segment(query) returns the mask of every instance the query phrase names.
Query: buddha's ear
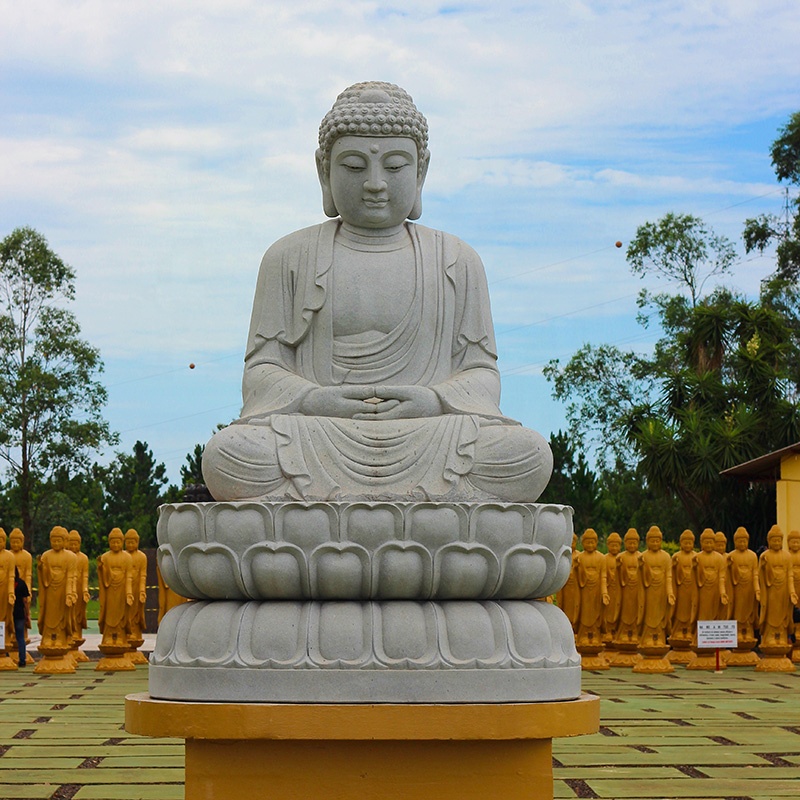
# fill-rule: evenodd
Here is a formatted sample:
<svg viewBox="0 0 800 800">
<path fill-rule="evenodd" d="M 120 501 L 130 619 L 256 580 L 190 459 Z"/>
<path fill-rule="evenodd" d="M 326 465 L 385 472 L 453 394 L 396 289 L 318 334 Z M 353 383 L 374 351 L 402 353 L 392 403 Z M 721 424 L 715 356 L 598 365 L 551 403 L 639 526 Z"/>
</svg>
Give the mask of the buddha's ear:
<svg viewBox="0 0 800 800">
<path fill-rule="evenodd" d="M 338 216 L 338 211 L 334 203 L 330 187 L 330 177 L 325 168 L 323 153 L 321 149 L 317 149 L 315 155 L 318 176 L 322 191 L 323 209 L 326 216 L 334 218 Z"/>
<path fill-rule="evenodd" d="M 420 218 L 422 214 L 422 205 L 421 196 L 422 190 L 429 166 L 430 158 L 430 152 L 426 149 L 420 156 L 418 165 L 417 192 L 415 202 L 407 219 L 415 220 Z"/>
</svg>

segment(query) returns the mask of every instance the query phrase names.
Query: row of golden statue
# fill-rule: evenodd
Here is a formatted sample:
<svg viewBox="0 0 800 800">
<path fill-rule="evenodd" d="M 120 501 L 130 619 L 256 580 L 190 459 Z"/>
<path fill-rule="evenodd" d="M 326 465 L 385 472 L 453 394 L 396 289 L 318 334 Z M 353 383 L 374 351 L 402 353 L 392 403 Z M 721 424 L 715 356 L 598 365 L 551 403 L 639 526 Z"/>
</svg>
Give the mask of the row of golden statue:
<svg viewBox="0 0 800 800">
<path fill-rule="evenodd" d="M 572 623 L 584 670 L 632 667 L 634 672 L 671 673 L 677 663 L 692 669 L 714 670 L 728 666 L 754 666 L 757 671 L 795 671 L 794 663 L 800 663 L 800 642 L 793 644 L 793 609 L 797 605 L 800 586 L 800 531 L 789 532 L 785 549 L 783 531 L 776 525 L 768 532 L 768 547 L 759 557 L 749 547 L 749 534 L 742 526 L 733 534 L 734 549 L 728 553 L 726 534 L 707 529 L 700 534 L 700 550 L 696 552 L 694 532 L 687 530 L 680 536 L 680 549 L 671 557 L 662 548 L 662 532 L 654 525 L 646 534 L 646 549 L 640 553 L 640 536 L 633 528 L 622 537 L 613 532 L 606 540 L 608 554 L 599 553 L 597 532 L 587 528 L 582 537 L 582 551 L 577 550 L 577 536 L 573 537 L 572 569 L 569 579 L 555 599 Z M 697 648 L 697 620 L 737 620 L 737 646 L 718 657 L 716 651 Z"/>
<path fill-rule="evenodd" d="M 58 526 L 50 532 L 50 548 L 37 558 L 39 652 L 41 658 L 33 671 L 48 674 L 74 672 L 77 663 L 90 660 L 79 648 L 84 644 L 83 631 L 87 626 L 86 606 L 90 598 L 88 582 L 89 559 L 81 550 L 81 538 L 79 532 Z M 97 563 L 100 608 L 98 625 L 103 638 L 99 646 L 102 657 L 95 668 L 99 671 L 134 670 L 136 664 L 147 664 L 147 659 L 138 649 L 144 643 L 147 558 L 139 549 L 139 537 L 136 531 L 114 528 L 108 535 L 109 550 L 100 556 Z M 0 621 L 5 621 L 5 639 L 0 657 L 0 670 L 18 669 L 20 650 L 12 618 L 15 601 L 15 569 L 31 595 L 32 589 L 33 557 L 24 547 L 24 537 L 20 529 L 14 529 L 9 536 L 0 527 Z M 25 661 L 33 660 L 23 649 Z M 7 537 L 11 550 L 5 549 Z"/>
</svg>

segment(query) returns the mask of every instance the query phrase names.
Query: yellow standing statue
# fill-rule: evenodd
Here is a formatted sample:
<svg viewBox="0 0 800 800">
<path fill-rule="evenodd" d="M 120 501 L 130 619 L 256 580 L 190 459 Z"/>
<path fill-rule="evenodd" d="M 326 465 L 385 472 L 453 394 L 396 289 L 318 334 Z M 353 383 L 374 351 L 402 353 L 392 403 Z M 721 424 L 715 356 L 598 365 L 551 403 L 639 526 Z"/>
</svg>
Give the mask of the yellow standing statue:
<svg viewBox="0 0 800 800">
<path fill-rule="evenodd" d="M 9 650 L 13 649 L 12 632 L 14 628 L 13 619 L 13 609 L 15 601 L 14 575 L 15 567 L 15 560 L 12 554 L 6 549 L 7 537 L 4 529 L 0 528 L 0 620 L 5 621 L 5 634 L 4 641 L 0 642 L 0 671 L 17 669 L 16 663 L 8 654 Z"/>
<path fill-rule="evenodd" d="M 50 536 L 51 549 L 42 554 L 38 560 L 37 571 L 39 588 L 38 603 L 39 607 L 38 626 L 41 637 L 39 652 L 43 657 L 34 671 L 38 673 L 70 673 L 75 671 L 75 663 L 70 655 L 73 617 L 72 610 L 76 600 L 76 555 L 66 548 L 68 533 L 64 527 L 57 526 L 52 529 Z"/>
<path fill-rule="evenodd" d="M 577 554 L 575 570 L 580 596 L 579 616 L 576 645 L 582 659 L 582 669 L 587 670 L 597 670 L 608 669 L 609 665 L 602 652 L 604 648 L 602 636 L 604 609 L 610 602 L 607 587 L 606 562 L 605 556 L 597 551 L 598 537 L 594 529 L 587 529 L 582 536 L 583 551 Z"/>
<path fill-rule="evenodd" d="M 620 607 L 614 642 L 616 651 L 611 659 L 611 666 L 633 666 L 641 657 L 638 653 L 638 647 L 640 630 L 639 621 L 639 610 L 643 604 L 642 587 L 640 576 L 639 545 L 640 539 L 637 531 L 631 527 L 626 533 L 624 539 L 625 550 L 617 557 L 620 592 Z"/>
<path fill-rule="evenodd" d="M 81 550 L 82 540 L 78 530 L 71 530 L 68 535 L 67 544 L 68 549 L 76 555 L 76 600 L 72 608 L 72 616 L 73 620 L 71 645 L 72 655 L 77 663 L 88 662 L 89 658 L 79 648 L 84 644 L 83 631 L 87 626 L 86 610 L 90 597 L 88 584 L 89 574 L 89 564 L 88 557 Z"/>
<path fill-rule="evenodd" d="M 577 583 L 576 564 L 576 560 L 578 556 L 577 545 L 578 537 L 573 532 L 572 543 L 572 567 L 570 571 L 569 576 L 563 587 L 557 593 L 556 600 L 557 604 L 565 613 L 574 631 L 577 631 L 580 603 L 580 591 Z"/>
<path fill-rule="evenodd" d="M 19 528 L 14 528 L 9 535 L 8 539 L 11 552 L 15 560 L 15 565 L 19 573 L 20 578 L 26 583 L 31 597 L 33 597 L 33 582 L 32 578 L 33 570 L 33 560 L 30 552 L 24 549 L 24 535 Z M 16 637 L 12 630 L 12 640 L 15 651 L 12 655 L 13 659 L 16 652 Z M 35 664 L 29 650 L 27 656 L 27 661 Z M 26 632 L 26 642 L 30 643 L 30 639 Z M 29 622 L 26 627 L 30 628 Z"/>
<path fill-rule="evenodd" d="M 795 590 L 800 590 L 800 531 L 794 530 L 788 534 L 787 541 L 792 567 L 792 572 Z M 791 659 L 793 663 L 800 663 L 800 625 L 793 623 L 794 643 L 791 655 Z"/>
<path fill-rule="evenodd" d="M 672 566 L 670 557 L 662 548 L 663 534 L 657 526 L 651 526 L 646 535 L 646 550 L 640 555 L 643 602 L 640 615 L 641 627 L 638 651 L 644 658 L 633 667 L 634 672 L 655 673 L 668 673 L 675 670 L 666 658 L 669 648 L 667 641 L 675 599 L 672 580 Z"/>
<path fill-rule="evenodd" d="M 759 576 L 761 591 L 761 608 L 759 622 L 761 639 L 759 647 L 763 658 L 756 666 L 756 671 L 794 671 L 795 667 L 788 657 L 792 647 L 790 636 L 792 625 L 792 607 L 798 603 L 790 553 L 783 548 L 783 533 L 775 524 L 768 533 L 768 549 L 761 554 L 759 561 Z"/>
<path fill-rule="evenodd" d="M 103 656 L 96 667 L 96 671 L 117 671 L 134 670 L 135 666 L 128 656 L 130 645 L 128 639 L 129 621 L 129 610 L 134 600 L 132 582 L 132 560 L 130 554 L 123 550 L 124 538 L 120 528 L 114 528 L 108 535 L 109 550 L 101 555 L 98 561 L 98 576 L 100 591 L 100 611 L 99 626 L 103 637 L 99 648 Z"/>
<path fill-rule="evenodd" d="M 755 631 L 758 615 L 758 604 L 761 598 L 758 564 L 758 558 L 753 550 L 748 549 L 749 535 L 745 527 L 738 527 L 734 534 L 734 550 L 728 554 L 728 575 L 732 597 L 729 603 L 730 611 L 730 618 L 737 621 L 738 646 L 729 655 L 726 662 L 729 666 L 751 666 L 758 663 L 758 658 L 754 651 L 757 642 Z"/>
<path fill-rule="evenodd" d="M 607 538 L 606 571 L 609 602 L 604 611 L 604 620 L 603 639 L 607 651 L 613 650 L 613 639 L 619 614 L 620 600 L 620 589 L 617 559 L 622 547 L 622 539 L 618 533 L 612 532 Z"/>
<path fill-rule="evenodd" d="M 687 529 L 680 536 L 680 550 L 672 556 L 672 565 L 673 583 L 676 600 L 673 610 L 670 640 L 671 647 L 668 658 L 672 663 L 687 664 L 696 656 L 692 648 L 694 628 L 697 617 L 697 585 L 694 575 L 695 536 L 693 532 Z"/>
<path fill-rule="evenodd" d="M 129 610 L 129 642 L 131 647 L 130 658 L 133 664 L 148 664 L 147 658 L 138 649 L 144 642 L 143 633 L 146 629 L 145 613 L 146 595 L 147 557 L 139 548 L 139 535 L 135 530 L 129 529 L 125 534 L 124 540 L 126 552 L 131 556 L 132 568 L 132 583 L 133 603 Z"/>
<path fill-rule="evenodd" d="M 706 621 L 726 618 L 728 600 L 726 576 L 727 572 L 727 561 L 716 548 L 715 532 L 707 527 L 700 535 L 701 551 L 694 556 L 694 576 L 697 587 L 697 619 Z M 712 650 L 701 650 L 687 665 L 687 669 L 716 670 L 716 653 Z M 694 640 L 695 649 L 697 644 L 697 630 L 695 625 Z M 721 616 L 720 607 L 725 607 L 725 616 Z"/>
</svg>

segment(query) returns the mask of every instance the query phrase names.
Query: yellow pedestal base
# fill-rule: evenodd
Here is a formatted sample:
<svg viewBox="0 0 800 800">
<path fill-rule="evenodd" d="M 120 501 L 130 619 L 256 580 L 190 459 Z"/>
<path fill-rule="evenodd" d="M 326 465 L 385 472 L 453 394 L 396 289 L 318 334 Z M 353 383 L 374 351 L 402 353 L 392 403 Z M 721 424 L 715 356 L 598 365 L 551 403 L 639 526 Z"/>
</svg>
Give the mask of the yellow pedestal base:
<svg viewBox="0 0 800 800">
<path fill-rule="evenodd" d="M 517 704 L 389 705 L 238 704 L 156 701 L 144 693 L 126 697 L 126 731 L 149 736 L 185 738 L 186 742 L 186 798 L 217 799 L 254 796 L 267 800 L 306 800 L 323 797 L 332 800 L 363 800 L 368 797 L 407 800 L 434 797 L 438 800 L 553 800 L 551 738 L 592 733 L 599 729 L 599 698 L 586 695 L 575 701 Z"/>
</svg>

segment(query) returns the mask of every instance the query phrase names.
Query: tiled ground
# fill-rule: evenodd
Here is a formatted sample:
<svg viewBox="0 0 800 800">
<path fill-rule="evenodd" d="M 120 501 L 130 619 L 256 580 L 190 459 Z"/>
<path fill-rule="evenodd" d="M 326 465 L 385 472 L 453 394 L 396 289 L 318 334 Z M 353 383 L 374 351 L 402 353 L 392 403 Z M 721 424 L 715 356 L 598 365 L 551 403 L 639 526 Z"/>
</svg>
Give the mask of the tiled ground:
<svg viewBox="0 0 800 800">
<path fill-rule="evenodd" d="M 669 800 L 673 798 L 702 798 L 706 800 L 777 800 L 800 797 L 800 673 L 774 676 L 730 669 L 723 674 L 691 673 L 682 669 L 673 676 L 638 676 L 626 670 L 584 674 L 584 689 L 602 695 L 602 732 L 596 736 L 554 741 L 556 798 L 615 798 L 619 800 Z M 96 673 L 93 664 L 84 664 L 74 675 L 44 677 L 27 670 L 0 673 L 0 800 L 44 800 L 178 800 L 183 797 L 183 749 L 180 741 L 146 739 L 128 735 L 122 728 L 124 717 L 123 696 L 146 689 L 146 668 L 133 673 Z"/>
<path fill-rule="evenodd" d="M 730 668 L 721 674 L 689 672 L 680 667 L 673 675 L 649 676 L 635 675 L 626 669 L 584 674 L 583 689 L 601 695 L 601 734 L 554 742 L 553 752 L 556 763 L 556 798 L 613 798 L 617 800 L 671 800 L 675 798 L 701 798 L 708 800 L 775 800 L 800 797 L 800 673 L 774 675 Z"/>
</svg>

